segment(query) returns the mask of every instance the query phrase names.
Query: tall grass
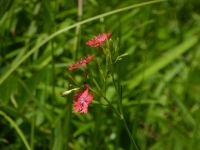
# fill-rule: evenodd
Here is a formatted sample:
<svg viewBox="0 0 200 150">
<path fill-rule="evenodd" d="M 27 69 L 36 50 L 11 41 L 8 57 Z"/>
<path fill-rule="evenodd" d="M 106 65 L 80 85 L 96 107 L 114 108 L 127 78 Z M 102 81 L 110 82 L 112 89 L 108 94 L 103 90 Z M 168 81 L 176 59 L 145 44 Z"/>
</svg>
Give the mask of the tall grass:
<svg viewBox="0 0 200 150">
<path fill-rule="evenodd" d="M 139 149 L 143 150 L 172 149 L 176 150 L 185 149 L 199 149 L 200 132 L 199 128 L 200 82 L 199 78 L 200 68 L 199 62 L 200 56 L 199 48 L 200 2 L 194 0 L 188 1 L 159 0 L 151 1 L 121 1 L 117 0 L 113 1 L 80 0 L 74 1 L 53 0 L 33 1 L 26 0 L 10 1 L 1 0 L 0 5 L 0 122 L 0 145 L 1 149 L 51 149 L 55 150 L 72 149 L 78 150 L 87 149 L 119 149 Z M 89 85 L 94 97 L 87 114 L 73 113 L 73 92 L 65 98 L 61 93 L 74 87 L 81 87 L 86 81 Z M 101 32 L 113 32 L 110 40 L 105 43 L 106 48 L 104 52 L 99 49 L 87 47 L 85 42 Z M 88 76 L 84 75 L 84 68 L 73 72 L 68 71 L 67 66 L 82 57 L 89 54 L 95 54 L 95 60 L 87 66 Z"/>
</svg>

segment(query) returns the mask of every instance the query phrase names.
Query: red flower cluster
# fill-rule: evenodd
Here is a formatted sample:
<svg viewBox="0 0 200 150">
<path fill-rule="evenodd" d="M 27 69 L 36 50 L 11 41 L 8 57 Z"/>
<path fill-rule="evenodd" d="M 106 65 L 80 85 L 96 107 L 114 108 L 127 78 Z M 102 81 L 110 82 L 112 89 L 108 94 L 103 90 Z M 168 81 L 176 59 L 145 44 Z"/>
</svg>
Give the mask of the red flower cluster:
<svg viewBox="0 0 200 150">
<path fill-rule="evenodd" d="M 110 37 L 112 33 L 110 32 L 106 33 L 99 34 L 98 36 L 96 36 L 92 39 L 86 42 L 86 45 L 93 47 L 96 47 L 94 48 L 101 46 L 104 42 L 105 41 Z"/>
<path fill-rule="evenodd" d="M 86 83 L 84 90 L 78 93 L 75 98 L 74 102 L 74 106 L 73 108 L 74 112 L 87 113 L 88 111 L 88 106 L 91 102 L 93 99 L 93 95 L 89 93 L 89 87 Z"/>
<path fill-rule="evenodd" d="M 90 92 L 89 94 L 89 88 L 88 84 L 85 84 L 83 91 L 79 92 L 75 97 L 73 107 L 74 112 L 87 113 L 88 111 L 88 106 L 91 102 L 93 100 L 93 96 Z M 106 33 L 104 33 L 100 34 L 87 42 L 86 41 L 86 45 L 93 47 L 95 47 L 95 48 L 100 46 L 110 37 L 112 33 L 110 32 Z M 69 70 L 72 71 L 78 68 L 87 64 L 94 59 L 94 55 L 88 55 L 88 56 L 80 60 L 73 64 L 68 67 Z"/>
<path fill-rule="evenodd" d="M 91 61 L 93 60 L 94 56 L 95 55 L 90 55 L 80 60 L 74 64 L 70 65 L 68 69 L 71 71 L 77 69 L 75 68 L 80 68 L 78 67 L 85 65 Z"/>
</svg>

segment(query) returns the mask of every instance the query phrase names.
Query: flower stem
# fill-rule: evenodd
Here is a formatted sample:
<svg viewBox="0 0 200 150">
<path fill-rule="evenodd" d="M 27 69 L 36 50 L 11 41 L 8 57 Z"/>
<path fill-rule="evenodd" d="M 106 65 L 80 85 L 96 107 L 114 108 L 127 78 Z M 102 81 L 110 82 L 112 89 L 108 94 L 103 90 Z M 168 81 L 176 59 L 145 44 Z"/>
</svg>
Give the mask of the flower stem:
<svg viewBox="0 0 200 150">
<path fill-rule="evenodd" d="M 106 98 L 100 90 L 98 90 L 98 92 L 93 89 L 91 89 L 92 91 L 98 95 L 103 97 L 105 101 L 106 101 L 113 111 L 120 119 L 120 121 L 121 119 L 123 123 L 130 139 L 133 144 L 134 145 L 136 150 L 140 150 L 139 149 L 132 135 L 131 134 L 131 133 L 126 122 L 124 118 L 123 112 L 121 106 L 118 112 L 117 108 L 116 110 L 115 108 L 107 98 L 107 96 Z"/>
<path fill-rule="evenodd" d="M 131 141 L 135 147 L 136 150 L 140 150 L 139 149 L 133 137 L 127 124 L 124 118 L 123 114 L 122 113 L 122 118 L 121 119 L 129 136 L 129 137 L 131 140 Z"/>
<path fill-rule="evenodd" d="M 117 111 L 110 102 L 104 95 L 103 97 L 105 100 L 110 106 L 115 113 L 122 121 L 128 134 L 131 141 L 135 147 L 136 150 L 140 150 L 139 149 L 133 137 L 127 124 L 124 118 L 124 116 L 122 111 L 120 108 L 120 112 Z"/>
</svg>

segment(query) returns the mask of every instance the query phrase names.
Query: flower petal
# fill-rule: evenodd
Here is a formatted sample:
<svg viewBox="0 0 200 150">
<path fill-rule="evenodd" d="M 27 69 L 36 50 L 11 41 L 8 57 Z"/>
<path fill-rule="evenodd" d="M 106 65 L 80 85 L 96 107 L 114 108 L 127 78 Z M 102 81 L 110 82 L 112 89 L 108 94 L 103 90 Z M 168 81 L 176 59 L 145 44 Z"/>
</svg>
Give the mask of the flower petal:
<svg viewBox="0 0 200 150">
<path fill-rule="evenodd" d="M 93 60 L 94 56 L 95 55 L 88 55 L 88 56 L 78 61 L 74 64 L 71 65 L 67 68 L 71 71 L 74 70 L 82 66 L 87 64 L 88 63 Z"/>
<path fill-rule="evenodd" d="M 88 111 L 88 106 L 91 102 L 93 99 L 93 95 L 89 93 L 89 87 L 86 83 L 84 90 L 82 92 L 78 93 L 76 97 L 75 98 L 73 108 L 74 112 L 87 113 Z"/>
<path fill-rule="evenodd" d="M 96 36 L 90 40 L 86 42 L 86 45 L 93 47 L 95 47 L 95 48 L 100 46 L 109 38 L 111 38 L 109 37 L 113 34 L 110 32 L 106 33 L 99 34 L 98 36 Z"/>
</svg>

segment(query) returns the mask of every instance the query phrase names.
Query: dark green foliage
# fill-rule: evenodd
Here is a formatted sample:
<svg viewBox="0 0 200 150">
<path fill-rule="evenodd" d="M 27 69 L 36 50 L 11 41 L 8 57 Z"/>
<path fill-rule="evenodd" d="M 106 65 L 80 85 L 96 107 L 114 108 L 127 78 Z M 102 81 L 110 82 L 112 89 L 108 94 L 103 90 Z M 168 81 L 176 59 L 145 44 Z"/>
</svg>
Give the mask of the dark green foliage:
<svg viewBox="0 0 200 150">
<path fill-rule="evenodd" d="M 72 149 L 77 150 L 90 149 L 108 150 L 136 149 L 126 129 L 126 122 L 136 143 L 141 150 L 189 150 L 200 149 L 199 143 L 200 139 L 200 93 L 200 50 L 199 38 L 200 30 L 200 0 L 177 0 L 161 1 L 152 4 L 139 1 L 101 0 L 84 0 L 82 16 L 77 14 L 81 11 L 78 7 L 78 1 L 50 0 L 0 0 L 0 7 L 0 138 L 0 149 L 4 150 L 23 149 L 59 150 Z M 89 114 L 80 114 L 72 112 L 73 93 L 66 97 L 60 96 L 63 91 L 76 87 L 82 87 L 85 81 L 89 84 L 94 94 L 94 100 L 89 107 Z M 101 32 L 113 32 L 110 40 L 105 43 L 109 48 L 104 55 L 100 49 L 86 47 L 85 42 Z M 95 54 L 95 59 L 87 65 L 88 77 L 85 73 L 83 68 L 72 72 L 68 71 L 67 66 L 76 60 L 89 54 Z M 136 4 L 146 4 L 111 14 L 105 14 L 116 9 L 121 9 Z M 124 120 L 117 115 L 113 109 L 119 111 L 124 116 Z M 98 19 L 86 20 L 97 15 L 101 15 Z M 105 101 L 104 95 L 111 104 L 113 108 Z M 109 64 L 105 64 L 110 57 L 112 58 Z"/>
</svg>

